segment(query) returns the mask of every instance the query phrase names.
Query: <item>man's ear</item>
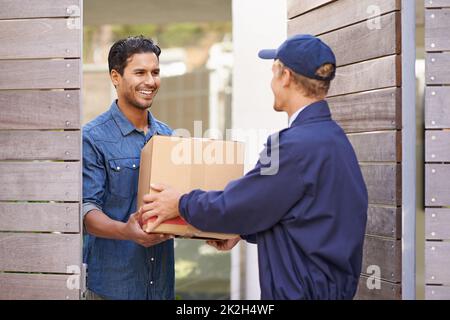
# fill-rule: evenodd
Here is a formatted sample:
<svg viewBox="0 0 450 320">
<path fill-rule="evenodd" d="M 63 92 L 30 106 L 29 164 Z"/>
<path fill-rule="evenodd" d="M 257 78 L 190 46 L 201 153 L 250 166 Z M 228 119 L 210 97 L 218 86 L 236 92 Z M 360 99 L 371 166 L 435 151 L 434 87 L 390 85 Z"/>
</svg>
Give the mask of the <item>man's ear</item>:
<svg viewBox="0 0 450 320">
<path fill-rule="evenodd" d="M 110 73 L 110 77 L 112 82 L 115 87 L 117 87 L 120 81 L 121 77 L 121 75 L 114 69 L 112 69 Z"/>
<path fill-rule="evenodd" d="M 284 68 L 282 74 L 282 85 L 285 87 L 289 86 L 292 80 L 293 74 L 292 76 L 292 72 L 287 68 Z"/>
</svg>

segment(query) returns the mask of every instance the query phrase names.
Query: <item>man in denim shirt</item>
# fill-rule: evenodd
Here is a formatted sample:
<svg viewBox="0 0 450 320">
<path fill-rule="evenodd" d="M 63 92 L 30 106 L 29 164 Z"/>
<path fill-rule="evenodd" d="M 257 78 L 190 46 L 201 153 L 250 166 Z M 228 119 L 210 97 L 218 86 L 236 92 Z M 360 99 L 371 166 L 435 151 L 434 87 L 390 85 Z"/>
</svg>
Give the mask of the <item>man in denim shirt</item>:
<svg viewBox="0 0 450 320">
<path fill-rule="evenodd" d="M 160 48 L 151 40 L 141 36 L 128 38 L 116 42 L 111 48 L 108 59 L 111 80 L 117 90 L 118 100 L 114 101 L 109 110 L 88 123 L 83 129 L 83 216 L 85 229 L 89 235 L 84 252 L 84 262 L 88 264 L 87 299 L 174 299 L 174 250 L 172 236 L 153 234 L 147 234 L 141 229 L 136 211 L 136 201 L 141 149 L 154 134 L 171 135 L 171 128 L 155 119 L 147 109 L 151 106 L 160 86 L 159 63 Z"/>
</svg>

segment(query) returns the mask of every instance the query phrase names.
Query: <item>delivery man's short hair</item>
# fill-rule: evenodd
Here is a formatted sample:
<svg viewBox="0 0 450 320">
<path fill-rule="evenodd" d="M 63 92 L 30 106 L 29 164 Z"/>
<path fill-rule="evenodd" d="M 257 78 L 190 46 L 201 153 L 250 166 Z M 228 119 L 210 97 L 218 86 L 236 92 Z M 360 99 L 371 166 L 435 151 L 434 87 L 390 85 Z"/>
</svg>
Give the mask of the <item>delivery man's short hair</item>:
<svg viewBox="0 0 450 320">
<path fill-rule="evenodd" d="M 284 69 L 288 69 L 290 72 L 295 83 L 306 97 L 315 98 L 322 98 L 326 96 L 330 88 L 331 80 L 319 80 L 308 78 L 293 71 L 289 68 L 284 65 L 279 59 L 274 62 L 278 69 L 278 75 L 279 77 Z M 317 75 L 321 77 L 327 78 L 335 72 L 335 67 L 331 64 L 324 64 L 316 71 Z"/>
<path fill-rule="evenodd" d="M 153 52 L 159 58 L 161 51 L 158 45 L 156 45 L 152 39 L 146 38 L 142 36 L 133 36 L 123 39 L 119 40 L 113 44 L 110 50 L 108 57 L 109 70 L 110 74 L 114 68 L 122 77 L 125 68 L 126 68 L 129 58 L 133 55 L 139 53 Z"/>
</svg>

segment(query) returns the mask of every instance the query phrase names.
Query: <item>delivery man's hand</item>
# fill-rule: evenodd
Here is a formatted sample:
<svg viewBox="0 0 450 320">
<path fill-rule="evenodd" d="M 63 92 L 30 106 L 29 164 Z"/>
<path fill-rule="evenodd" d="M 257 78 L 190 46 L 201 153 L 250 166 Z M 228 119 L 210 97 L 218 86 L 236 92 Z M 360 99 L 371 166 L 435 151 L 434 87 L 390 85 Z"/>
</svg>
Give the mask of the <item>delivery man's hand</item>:
<svg viewBox="0 0 450 320">
<path fill-rule="evenodd" d="M 148 234 L 143 231 L 139 223 L 139 214 L 134 212 L 129 218 L 123 229 L 123 235 L 125 239 L 133 241 L 145 247 L 150 247 L 170 239 L 174 238 L 173 235 L 155 234 Z"/>
<path fill-rule="evenodd" d="M 224 240 L 210 240 L 206 241 L 207 244 L 212 246 L 216 248 L 217 250 L 222 251 L 231 250 L 241 239 L 240 237 L 236 237 L 236 238 Z"/>
<path fill-rule="evenodd" d="M 161 184 L 151 184 L 151 188 L 156 191 L 158 191 L 157 193 L 147 194 L 143 196 L 144 205 L 138 210 L 142 213 L 141 221 L 146 221 L 152 217 L 157 217 L 154 221 L 149 223 L 147 231 L 150 232 L 166 220 L 175 218 L 180 215 L 178 208 L 179 200 L 181 198 L 182 194 L 176 190 L 168 186 Z"/>
</svg>

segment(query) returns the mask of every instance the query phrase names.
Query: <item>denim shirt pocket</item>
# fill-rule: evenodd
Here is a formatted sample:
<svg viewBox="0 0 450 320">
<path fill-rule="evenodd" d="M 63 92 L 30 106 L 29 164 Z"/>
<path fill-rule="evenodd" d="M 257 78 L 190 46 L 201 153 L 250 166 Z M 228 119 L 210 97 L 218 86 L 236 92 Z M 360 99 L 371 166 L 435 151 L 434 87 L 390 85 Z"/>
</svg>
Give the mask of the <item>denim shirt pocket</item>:
<svg viewBox="0 0 450 320">
<path fill-rule="evenodd" d="M 140 158 L 123 158 L 121 159 L 112 159 L 108 161 L 109 165 L 109 179 L 110 177 L 109 185 L 109 189 L 112 194 L 119 197 L 126 198 L 134 197 L 136 195 L 137 191 L 139 172 L 140 162 Z"/>
</svg>

